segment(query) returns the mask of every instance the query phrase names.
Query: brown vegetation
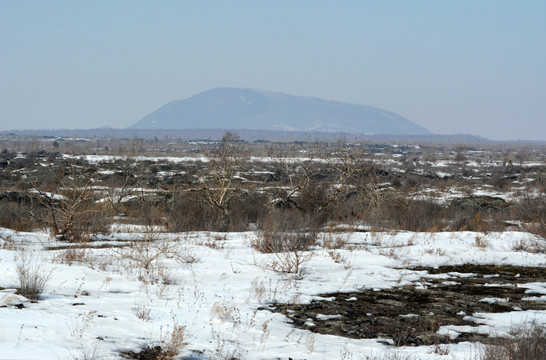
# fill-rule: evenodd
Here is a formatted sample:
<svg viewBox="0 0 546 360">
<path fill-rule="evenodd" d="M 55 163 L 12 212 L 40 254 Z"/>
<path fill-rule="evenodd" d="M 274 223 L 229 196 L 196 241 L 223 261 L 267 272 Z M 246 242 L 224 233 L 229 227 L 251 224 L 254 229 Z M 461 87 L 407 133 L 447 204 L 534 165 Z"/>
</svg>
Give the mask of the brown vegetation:
<svg viewBox="0 0 546 360">
<path fill-rule="evenodd" d="M 520 150 L 477 149 L 471 146 L 440 147 L 434 146 L 351 144 L 345 141 L 280 144 L 258 142 L 250 144 L 229 131 L 220 141 L 206 141 L 201 143 L 164 141 L 157 139 L 97 140 L 92 149 L 89 142 L 58 141 L 56 146 L 35 139 L 2 144 L 6 147 L 0 154 L 0 225 L 20 231 L 47 228 L 60 239 L 86 241 L 101 233 L 107 233 L 113 221 L 151 226 L 159 225 L 174 231 L 261 231 L 262 237 L 270 238 L 272 219 L 284 218 L 283 231 L 297 231 L 303 227 L 319 229 L 337 224 L 366 226 L 375 230 L 444 231 L 502 231 L 508 226 L 524 229 L 544 238 L 546 232 L 545 183 L 545 165 L 536 165 L 544 158 L 543 149 L 525 148 L 525 156 L 516 157 Z M 130 156 L 169 154 L 173 152 L 195 158 L 185 162 L 172 162 L 167 159 L 139 159 Z M 123 156 L 92 164 L 78 155 L 96 153 Z M 487 189 L 500 195 L 475 196 L 475 188 Z M 501 198 L 510 192 L 513 199 L 507 202 Z M 456 195 L 441 199 L 455 190 Z M 442 160 L 442 167 L 433 167 Z"/>
</svg>

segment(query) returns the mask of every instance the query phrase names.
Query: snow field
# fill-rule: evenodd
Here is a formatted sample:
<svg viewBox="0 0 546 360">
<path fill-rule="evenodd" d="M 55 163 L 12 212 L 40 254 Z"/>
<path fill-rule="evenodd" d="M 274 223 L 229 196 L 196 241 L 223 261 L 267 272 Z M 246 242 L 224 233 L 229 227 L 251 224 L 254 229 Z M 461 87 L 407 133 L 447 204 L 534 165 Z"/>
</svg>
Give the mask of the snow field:
<svg viewBox="0 0 546 360">
<path fill-rule="evenodd" d="M 158 233 L 159 240 L 170 242 L 179 253 L 192 254 L 188 257 L 160 256 L 148 272 L 124 256 L 124 248 L 94 248 L 85 250 L 84 262 L 63 263 L 63 250 L 45 250 L 65 243 L 57 242 L 46 233 L 19 233 L 5 229 L 0 230 L 0 299 L 0 346 L 2 359 L 75 359 L 82 353 L 94 354 L 96 359 L 117 359 L 121 350 L 135 350 L 167 341 L 174 325 L 184 326 L 186 344 L 180 355 L 202 359 L 212 359 L 229 354 L 248 359 L 292 358 L 297 359 L 356 359 L 391 351 L 414 356 L 418 359 L 469 359 L 478 352 L 479 345 L 469 343 L 449 344 L 449 354 L 439 356 L 430 346 L 393 348 L 374 339 L 358 340 L 314 333 L 293 327 L 284 316 L 259 308 L 275 302 L 308 302 L 330 292 L 391 288 L 420 282 L 425 272 L 412 270 L 411 266 L 428 266 L 455 265 L 464 263 L 533 266 L 546 266 L 546 254 L 513 250 L 520 244 L 537 240 L 531 234 L 519 232 L 488 233 L 462 232 L 430 233 L 395 232 L 389 233 L 359 232 L 334 234 L 347 241 L 343 249 L 314 248 L 300 275 L 276 273 L 267 268 L 272 255 L 258 253 L 250 246 L 255 233 L 196 233 L 182 234 Z M 16 269 L 22 250 L 33 252 L 41 271 L 52 273 L 40 300 L 34 303 L 14 294 L 18 283 Z M 467 314 L 480 326 L 471 330 L 491 334 L 505 334 L 512 325 L 534 321 L 546 324 L 546 313 L 542 311 L 514 311 L 500 314 Z M 146 235 L 134 231 L 114 233 L 90 245 L 105 244 L 121 245 L 132 239 L 141 239 Z M 546 294 L 546 283 L 527 284 L 532 297 Z M 446 326 L 440 329 L 440 333 L 451 334 L 464 329 Z"/>
</svg>

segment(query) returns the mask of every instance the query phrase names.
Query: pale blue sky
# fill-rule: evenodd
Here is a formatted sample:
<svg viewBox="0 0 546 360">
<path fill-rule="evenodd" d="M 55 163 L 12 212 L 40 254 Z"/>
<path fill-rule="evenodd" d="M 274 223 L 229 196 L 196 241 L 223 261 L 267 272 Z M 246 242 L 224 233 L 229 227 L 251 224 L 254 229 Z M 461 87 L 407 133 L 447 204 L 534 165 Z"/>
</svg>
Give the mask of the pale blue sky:
<svg viewBox="0 0 546 360">
<path fill-rule="evenodd" d="M 126 127 L 168 102 L 187 97 L 214 87 L 226 86 L 256 88 L 375 106 L 398 113 L 436 133 L 446 134 L 469 133 L 493 139 L 527 139 L 546 140 L 546 1 L 442 1 L 438 0 L 422 1 L 258 1 L 114 1 L 48 1 L 0 0 L 0 129 Z"/>
</svg>

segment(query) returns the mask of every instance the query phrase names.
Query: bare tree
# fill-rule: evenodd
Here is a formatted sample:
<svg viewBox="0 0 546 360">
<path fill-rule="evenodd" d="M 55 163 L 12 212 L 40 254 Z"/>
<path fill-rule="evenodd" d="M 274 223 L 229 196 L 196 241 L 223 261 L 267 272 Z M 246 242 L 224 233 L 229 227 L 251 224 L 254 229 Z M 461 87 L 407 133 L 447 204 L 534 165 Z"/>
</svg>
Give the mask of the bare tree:
<svg viewBox="0 0 546 360">
<path fill-rule="evenodd" d="M 60 166 L 55 169 L 53 183 L 47 187 L 36 185 L 34 190 L 38 200 L 47 210 L 49 214 L 49 222 L 53 233 L 62 239 L 83 240 L 93 233 L 102 233 L 108 231 L 108 227 L 111 222 L 111 215 L 98 200 L 94 187 L 93 169 L 70 164 L 66 166 Z"/>
<path fill-rule="evenodd" d="M 123 203 L 136 192 L 140 184 L 138 170 L 140 168 L 136 162 L 125 161 L 116 173 L 112 174 L 106 182 L 105 185 L 106 190 L 104 194 L 105 196 L 105 200 L 110 206 L 115 215 L 120 215 L 123 211 Z"/>
<path fill-rule="evenodd" d="M 128 143 L 128 151 L 129 155 L 133 156 L 137 156 L 142 154 L 144 152 L 145 148 L 145 140 L 141 138 L 135 137 Z"/>
<path fill-rule="evenodd" d="M 367 193 L 376 188 L 370 186 L 370 176 L 373 165 L 365 156 L 363 148 L 359 146 L 352 146 L 341 140 L 331 146 L 327 144 L 319 144 L 312 152 L 308 153 L 309 157 L 296 162 L 286 155 L 279 157 L 279 162 L 286 179 L 285 188 L 277 193 L 285 205 L 295 207 L 305 212 L 318 213 L 351 191 L 363 190 Z"/>
<path fill-rule="evenodd" d="M 465 154 L 468 149 L 466 147 L 462 146 L 457 146 L 455 149 L 455 155 L 454 159 L 455 161 L 458 165 L 462 165 L 466 160 L 467 159 Z"/>
<path fill-rule="evenodd" d="M 225 215 L 229 215 L 229 203 L 237 192 L 237 188 L 234 182 L 235 175 L 246 159 L 246 150 L 238 135 L 228 131 L 224 135 L 219 145 L 212 149 L 203 148 L 202 149 L 209 161 L 207 171 L 203 179 L 203 192 L 205 201 L 212 206 L 221 210 Z"/>
</svg>

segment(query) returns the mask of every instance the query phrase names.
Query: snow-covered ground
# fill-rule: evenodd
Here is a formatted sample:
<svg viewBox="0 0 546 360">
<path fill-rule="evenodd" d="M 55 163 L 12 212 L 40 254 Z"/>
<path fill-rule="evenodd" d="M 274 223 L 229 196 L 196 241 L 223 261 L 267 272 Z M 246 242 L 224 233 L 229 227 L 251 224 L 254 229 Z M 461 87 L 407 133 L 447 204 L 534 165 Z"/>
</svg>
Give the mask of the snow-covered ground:
<svg viewBox="0 0 546 360">
<path fill-rule="evenodd" d="M 281 314 L 258 309 L 273 302 L 309 302 L 324 293 L 365 289 L 381 289 L 420 283 L 424 271 L 410 270 L 414 266 L 434 266 L 464 264 L 507 264 L 527 266 L 546 266 L 546 254 L 513 250 L 537 239 L 528 233 L 510 232 L 484 234 L 469 232 L 423 233 L 400 232 L 392 233 L 361 232 L 324 234 L 324 238 L 339 237 L 346 243 L 345 248 L 330 250 L 318 247 L 312 251 L 300 276 L 277 273 L 270 270 L 271 254 L 260 254 L 251 247 L 255 233 L 153 233 L 154 241 L 164 244 L 161 256 L 149 266 L 148 272 L 131 259 L 129 247 L 104 248 L 98 245 L 114 245 L 148 237 L 137 229 L 121 228 L 117 232 L 92 244 L 93 248 L 81 252 L 81 261 L 68 262 L 67 250 L 54 248 L 66 244 L 54 240 L 46 233 L 20 233 L 0 228 L 0 359 L 117 359 L 121 350 L 138 350 L 149 345 L 166 344 L 175 326 L 185 326 L 184 347 L 178 358 L 211 359 L 226 359 L 230 356 L 245 359 L 358 359 L 393 351 L 413 355 L 415 359 L 470 359 L 479 352 L 479 345 L 467 342 L 446 345 L 448 355 L 442 355 L 429 346 L 393 348 L 374 339 L 359 340 L 314 333 L 296 328 Z M 532 321 L 546 324 L 546 311 L 515 311 L 507 313 L 487 314 L 466 314 L 480 326 L 473 331 L 497 335 L 506 333 L 511 326 Z M 24 259 L 27 265 L 51 276 L 39 301 L 32 302 L 14 293 L 18 283 L 16 268 Z M 529 301 L 544 301 L 546 282 L 531 283 Z M 439 332 L 447 334 L 470 330 L 444 326 Z"/>
</svg>

